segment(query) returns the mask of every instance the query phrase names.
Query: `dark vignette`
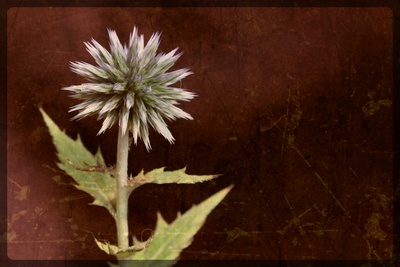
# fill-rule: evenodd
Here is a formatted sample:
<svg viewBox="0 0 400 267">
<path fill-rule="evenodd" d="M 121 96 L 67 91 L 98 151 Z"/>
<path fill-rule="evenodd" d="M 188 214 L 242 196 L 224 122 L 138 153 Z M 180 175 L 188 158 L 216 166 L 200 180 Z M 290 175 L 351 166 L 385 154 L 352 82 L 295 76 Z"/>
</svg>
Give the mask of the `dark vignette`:
<svg viewBox="0 0 400 267">
<path fill-rule="evenodd" d="M 388 7 L 392 9 L 394 17 L 393 40 L 393 60 L 394 94 L 393 98 L 394 126 L 393 160 L 394 172 L 393 194 L 394 202 L 393 212 L 394 232 L 394 258 L 388 261 L 261 261 L 210 261 L 202 262 L 184 261 L 178 262 L 177 266 L 245 266 L 249 265 L 256 266 L 398 266 L 400 253 L 399 246 L 399 215 L 400 209 L 399 205 L 400 183 L 400 161 L 399 121 L 400 108 L 399 104 L 400 62 L 400 24 L 399 19 L 400 5 L 398 1 L 366 1 L 324 0 L 298 1 L 292 0 L 282 1 L 259 1 L 255 0 L 251 1 L 189 1 L 181 0 L 168 3 L 164 1 L 150 0 L 134 1 L 124 0 L 111 2 L 104 0 L 71 1 L 57 0 L 51 1 L 19 0 L 15 1 L 9 0 L 4 0 L 1 4 L 0 40 L 2 40 L 0 47 L 0 78 L 2 86 L 0 92 L 0 169 L 1 177 L 0 194 L 2 199 L 0 203 L 0 234 L 6 236 L 7 228 L 7 192 L 6 188 L 7 144 L 7 107 L 6 103 L 7 73 L 7 10 L 12 7 L 44 7 L 48 6 L 61 7 L 100 7 L 104 6 L 121 7 L 155 7 L 159 6 L 178 7 L 198 7 L 202 6 L 211 7 L 249 6 L 258 7 L 381 7 Z M 0 247 L 0 267 L 7 266 L 101 266 L 107 266 L 106 262 L 102 261 L 13 261 L 7 258 L 7 243 L 1 240 Z"/>
</svg>

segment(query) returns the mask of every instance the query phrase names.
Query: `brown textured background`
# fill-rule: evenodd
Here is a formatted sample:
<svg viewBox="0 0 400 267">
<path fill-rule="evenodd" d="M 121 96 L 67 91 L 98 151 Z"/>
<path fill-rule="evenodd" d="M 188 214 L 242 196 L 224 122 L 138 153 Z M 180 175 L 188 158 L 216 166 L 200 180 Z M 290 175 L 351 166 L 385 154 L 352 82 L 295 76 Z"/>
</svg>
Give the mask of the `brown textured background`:
<svg viewBox="0 0 400 267">
<path fill-rule="evenodd" d="M 392 67 L 393 53 L 392 37 L 393 16 L 390 9 L 382 8 L 10 8 L 7 14 L 7 86 L 8 172 L 7 176 L 8 206 L 7 254 L 12 259 L 112 259 L 97 248 L 91 236 L 115 242 L 114 222 L 105 209 L 89 205 L 91 197 L 71 186 L 71 180 L 56 168 L 55 151 L 38 109 L 41 105 L 62 129 L 74 137 L 79 131 L 85 144 L 93 152 L 100 146 L 107 163 L 115 163 L 116 130 L 112 129 L 101 136 L 95 136 L 101 125 L 93 118 L 71 123 L 67 109 L 75 103 L 60 87 L 84 82 L 69 70 L 69 61 L 93 61 L 82 43 L 93 38 L 108 47 L 107 28 L 115 29 L 124 44 L 135 24 L 147 40 L 154 31 L 162 31 L 161 51 L 167 52 L 178 46 L 184 53 L 175 68 L 190 66 L 194 74 L 183 81 L 182 85 L 200 96 L 181 107 L 193 115 L 194 121 L 179 120 L 169 124 L 177 142 L 172 146 L 160 136 L 151 132 L 152 152 L 147 153 L 142 143 L 132 148 L 129 168 L 132 173 L 164 166 L 173 170 L 187 165 L 189 174 L 225 173 L 213 182 L 196 185 L 147 186 L 136 190 L 131 198 L 130 215 L 131 233 L 145 240 L 154 227 L 158 209 L 168 221 L 173 220 L 177 211 L 184 211 L 229 184 L 235 184 L 235 188 L 210 216 L 190 247 L 182 253 L 182 259 L 287 259 L 291 260 L 302 259 L 388 259 L 392 257 L 393 243 L 392 197 L 393 155 L 392 99 L 393 87 Z"/>
</svg>

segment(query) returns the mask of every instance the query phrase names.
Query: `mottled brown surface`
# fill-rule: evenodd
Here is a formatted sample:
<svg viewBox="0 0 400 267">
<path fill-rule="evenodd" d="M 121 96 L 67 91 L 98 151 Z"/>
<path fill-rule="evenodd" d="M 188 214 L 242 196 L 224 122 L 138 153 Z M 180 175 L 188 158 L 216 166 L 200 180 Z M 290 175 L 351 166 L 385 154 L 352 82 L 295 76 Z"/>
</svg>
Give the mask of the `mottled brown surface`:
<svg viewBox="0 0 400 267">
<path fill-rule="evenodd" d="M 190 67 L 194 73 L 181 84 L 200 96 L 181 106 L 196 119 L 192 121 L 179 120 L 169 124 L 177 142 L 173 146 L 161 137 L 151 132 L 153 150 L 148 154 L 142 144 L 132 148 L 130 159 L 130 173 L 164 166 L 172 170 L 188 165 L 188 172 L 198 174 L 221 173 L 226 174 L 213 182 L 187 186 L 147 186 L 136 190 L 131 198 L 130 215 L 131 233 L 146 239 L 155 225 L 157 209 L 171 222 L 177 211 L 184 211 L 229 184 L 235 184 L 235 188 L 210 216 L 190 247 L 182 255 L 182 259 L 374 259 L 388 259 L 392 256 L 393 242 L 392 200 L 393 152 L 392 101 L 393 19 L 391 9 L 381 8 L 14 8 L 8 10 L 8 79 L 7 83 L 8 105 L 8 178 L 8 256 L 12 259 L 111 259 L 97 248 L 91 233 L 98 238 L 115 242 L 114 222 L 105 209 L 87 205 L 92 199 L 72 186 L 69 178 L 57 169 L 55 151 L 38 109 L 41 105 L 54 120 L 72 136 L 80 133 L 85 144 L 94 152 L 99 144 L 108 163 L 113 164 L 115 160 L 116 130 L 112 129 L 101 136 L 96 136 L 101 124 L 94 118 L 71 123 L 67 109 L 75 103 L 60 87 L 79 83 L 84 81 L 69 70 L 69 61 L 81 60 L 93 62 L 82 43 L 94 38 L 107 47 L 107 28 L 116 29 L 122 42 L 126 42 L 135 24 L 147 38 L 155 31 L 163 31 L 160 49 L 166 52 L 178 46 L 184 54 L 175 67 Z"/>
</svg>

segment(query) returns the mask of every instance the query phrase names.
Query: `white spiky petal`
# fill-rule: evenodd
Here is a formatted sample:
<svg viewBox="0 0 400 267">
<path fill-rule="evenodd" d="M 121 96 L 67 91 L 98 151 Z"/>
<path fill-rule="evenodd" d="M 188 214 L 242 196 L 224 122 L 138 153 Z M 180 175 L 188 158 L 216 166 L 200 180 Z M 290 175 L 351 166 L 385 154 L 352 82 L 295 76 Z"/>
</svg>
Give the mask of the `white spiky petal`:
<svg viewBox="0 0 400 267">
<path fill-rule="evenodd" d="M 176 70 L 171 72 L 167 72 L 183 53 L 176 54 L 178 47 L 166 54 L 157 52 L 160 42 L 160 33 L 153 34 L 145 46 L 143 35 L 139 35 L 136 26 L 130 35 L 129 44 L 122 45 L 115 31 L 108 29 L 110 52 L 93 39 L 91 43 L 85 42 L 86 49 L 95 60 L 97 66 L 84 62 L 71 62 L 71 70 L 89 81 L 80 85 L 73 85 L 62 89 L 72 92 L 72 97 L 84 101 L 69 109 L 79 113 L 72 118 L 78 120 L 91 115 L 97 115 L 99 120 L 104 120 L 98 135 L 102 133 L 117 123 L 123 132 L 131 131 L 135 145 L 137 143 L 138 137 L 142 139 L 147 149 L 151 149 L 148 126 L 154 127 L 155 131 L 163 135 L 170 143 L 174 143 L 174 138 L 168 128 L 164 119 L 173 120 L 177 118 L 192 119 L 190 115 L 174 105 L 181 101 L 189 101 L 196 95 L 181 88 L 172 87 L 170 86 L 180 81 L 192 73 L 186 68 Z"/>
</svg>

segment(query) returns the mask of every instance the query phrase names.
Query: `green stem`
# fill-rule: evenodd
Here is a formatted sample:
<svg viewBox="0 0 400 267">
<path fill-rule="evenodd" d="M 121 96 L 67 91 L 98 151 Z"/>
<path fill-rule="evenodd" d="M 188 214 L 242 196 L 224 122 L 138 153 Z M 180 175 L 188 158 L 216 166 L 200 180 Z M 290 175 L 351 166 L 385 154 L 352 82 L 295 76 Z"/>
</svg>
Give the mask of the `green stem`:
<svg viewBox="0 0 400 267">
<path fill-rule="evenodd" d="M 117 230 L 118 246 L 121 249 L 126 249 L 129 247 L 128 226 L 128 203 L 129 195 L 127 191 L 128 169 L 128 162 L 129 140 L 129 132 L 122 132 L 121 126 L 119 128 L 117 149 L 116 172 L 117 176 L 116 207 L 116 218 L 115 216 Z"/>
</svg>

